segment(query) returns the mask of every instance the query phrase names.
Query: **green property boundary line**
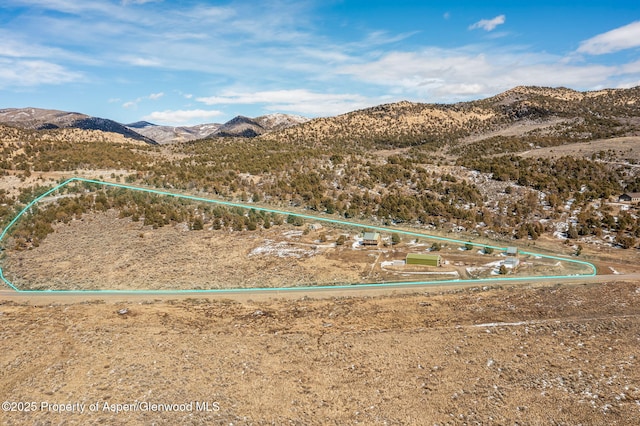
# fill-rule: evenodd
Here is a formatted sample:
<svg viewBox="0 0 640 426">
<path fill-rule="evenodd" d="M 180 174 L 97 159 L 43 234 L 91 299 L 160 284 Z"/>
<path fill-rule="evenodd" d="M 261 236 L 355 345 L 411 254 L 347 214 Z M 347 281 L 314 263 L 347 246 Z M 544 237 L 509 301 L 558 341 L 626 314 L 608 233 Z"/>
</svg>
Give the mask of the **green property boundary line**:
<svg viewBox="0 0 640 426">
<path fill-rule="evenodd" d="M 494 282 L 510 282 L 553 279 L 561 279 L 581 277 L 591 277 L 596 275 L 596 267 L 591 263 L 574 259 L 523 251 L 519 253 L 536 257 L 558 260 L 586 266 L 591 269 L 591 273 L 554 276 L 489 278 L 465 280 L 456 279 L 452 280 L 392 282 L 338 285 L 301 286 L 295 287 L 273 287 L 214 289 L 158 290 L 22 290 L 18 288 L 5 277 L 0 266 L 0 279 L 7 285 L 16 292 L 38 294 L 44 293 L 89 294 L 163 294 L 208 293 L 230 293 L 247 292 L 288 291 L 297 290 L 304 291 L 320 289 L 356 289 L 361 288 L 456 284 Z M 335 219 L 273 209 L 174 193 L 152 189 L 77 177 L 73 177 L 61 183 L 37 197 L 23 208 L 13 220 L 8 224 L 0 235 L 0 245 L 6 236 L 10 228 L 28 211 L 39 201 L 72 182 L 83 182 L 144 192 L 159 195 L 187 199 L 195 201 L 266 212 L 284 215 L 290 215 L 312 220 L 325 222 L 352 227 L 356 226 L 387 233 L 394 233 L 421 238 L 465 245 L 470 244 L 476 247 L 487 247 L 503 251 L 507 248 L 483 244 L 475 243 L 421 233 L 385 227 L 367 225 Z"/>
</svg>

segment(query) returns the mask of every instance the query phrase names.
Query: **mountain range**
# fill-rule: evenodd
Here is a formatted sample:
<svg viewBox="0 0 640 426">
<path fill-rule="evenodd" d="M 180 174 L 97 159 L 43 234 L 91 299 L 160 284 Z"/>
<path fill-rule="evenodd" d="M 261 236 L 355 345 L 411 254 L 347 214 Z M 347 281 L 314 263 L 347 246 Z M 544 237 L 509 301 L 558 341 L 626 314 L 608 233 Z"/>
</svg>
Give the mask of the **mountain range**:
<svg viewBox="0 0 640 426">
<path fill-rule="evenodd" d="M 211 137 L 255 137 L 275 130 L 279 130 L 309 121 L 309 119 L 301 116 L 275 113 L 254 118 L 238 116 L 223 124 L 213 123 L 201 124 L 193 126 L 183 126 L 175 127 L 158 125 L 144 121 L 128 124 L 127 127 L 161 144 L 189 141 Z"/>
<path fill-rule="evenodd" d="M 155 141 L 140 134 L 119 123 L 112 120 L 90 116 L 75 112 L 69 112 L 54 110 L 31 108 L 10 108 L 8 109 L 0 109 L 0 123 L 10 126 L 32 130 L 40 130 L 63 129 L 72 128 L 84 130 L 97 130 L 106 132 L 119 134 L 131 139 L 142 141 L 151 144 L 156 144 Z"/>
<path fill-rule="evenodd" d="M 253 118 L 238 116 L 223 124 L 211 123 L 180 127 L 158 125 L 145 121 L 141 121 L 129 124 L 121 124 L 109 119 L 94 117 L 79 113 L 35 108 L 9 108 L 0 110 L 0 124 L 32 130 L 70 129 L 95 130 L 119 134 L 127 138 L 146 142 L 150 144 L 163 144 L 189 141 L 211 137 L 254 137 L 274 130 L 278 130 L 309 121 L 304 117 L 295 115 L 279 114 L 271 114 Z"/>
<path fill-rule="evenodd" d="M 451 150 L 461 141 L 469 144 L 490 138 L 529 135 L 564 138 L 579 141 L 616 136 L 638 136 L 640 132 L 640 87 L 582 92 L 564 88 L 528 87 L 521 86 L 489 98 L 452 104 L 429 104 L 404 101 L 367 108 L 332 117 L 309 119 L 297 115 L 271 114 L 253 118 L 238 116 L 223 124 L 214 123 L 177 127 L 158 125 L 144 121 L 126 124 L 73 112 L 29 108 L 0 110 L 0 124 L 34 130 L 69 128 L 105 131 L 153 144 L 166 144 L 215 137 L 260 137 L 311 143 L 337 142 L 344 144 L 373 144 L 378 147 L 405 147 L 428 144 L 441 147 L 447 144 Z"/>
</svg>

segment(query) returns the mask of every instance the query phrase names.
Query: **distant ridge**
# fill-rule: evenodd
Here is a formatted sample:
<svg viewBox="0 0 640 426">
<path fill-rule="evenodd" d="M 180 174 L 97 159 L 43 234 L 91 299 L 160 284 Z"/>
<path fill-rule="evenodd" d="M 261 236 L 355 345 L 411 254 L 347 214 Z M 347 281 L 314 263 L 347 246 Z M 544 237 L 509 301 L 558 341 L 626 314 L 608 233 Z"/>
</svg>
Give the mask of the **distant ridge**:
<svg viewBox="0 0 640 426">
<path fill-rule="evenodd" d="M 156 145 L 155 141 L 123 125 L 112 120 L 90 116 L 75 112 L 67 112 L 63 111 L 34 108 L 10 108 L 8 109 L 0 109 L 0 123 L 20 128 L 32 130 L 70 129 L 95 130 L 123 135 L 124 137 Z"/>
<path fill-rule="evenodd" d="M 256 121 L 248 117 L 242 116 L 236 116 L 231 120 L 224 124 L 215 132 L 209 135 L 213 137 L 217 136 L 224 137 L 255 137 L 266 132 L 266 129 Z"/>
<path fill-rule="evenodd" d="M 617 136 L 639 136 L 635 126 L 640 118 L 640 87 L 582 92 L 562 87 L 556 88 L 529 86 L 519 86 L 488 98 L 451 104 L 430 104 L 405 101 L 380 105 L 335 116 L 312 119 L 289 114 L 270 114 L 253 118 L 238 115 L 224 124 L 208 123 L 192 126 L 164 126 L 145 121 L 123 125 L 114 121 L 78 113 L 34 108 L 18 108 L 0 109 L 0 124 L 32 130 L 71 128 L 93 130 L 116 133 L 128 138 L 152 144 L 164 144 L 219 137 L 255 137 L 308 143 L 370 144 L 380 148 L 398 148 L 428 144 L 435 148 L 450 147 L 459 143 L 471 143 L 498 136 L 518 137 L 535 130 L 536 134 L 579 141 Z M 456 147 L 454 152 L 462 152 L 460 147 Z"/>
<path fill-rule="evenodd" d="M 127 127 L 146 137 L 155 141 L 159 144 L 166 144 L 191 141 L 205 138 L 218 129 L 222 125 L 214 123 L 209 123 L 192 126 L 167 126 L 154 124 L 146 121 L 138 121 L 138 122 L 127 124 Z"/>
<path fill-rule="evenodd" d="M 147 127 L 153 126 L 157 126 L 158 125 L 145 121 L 138 121 L 138 122 L 127 124 L 125 126 L 130 128 L 141 129 Z"/>
<path fill-rule="evenodd" d="M 267 133 L 291 127 L 309 121 L 309 119 L 301 116 L 275 113 L 254 118 L 242 116 L 237 116 L 223 124 L 213 123 L 202 124 L 193 126 L 168 126 L 158 125 L 145 121 L 141 121 L 125 125 L 129 128 L 161 144 L 184 142 L 205 138 L 226 137 L 239 137 L 252 138 Z"/>
</svg>

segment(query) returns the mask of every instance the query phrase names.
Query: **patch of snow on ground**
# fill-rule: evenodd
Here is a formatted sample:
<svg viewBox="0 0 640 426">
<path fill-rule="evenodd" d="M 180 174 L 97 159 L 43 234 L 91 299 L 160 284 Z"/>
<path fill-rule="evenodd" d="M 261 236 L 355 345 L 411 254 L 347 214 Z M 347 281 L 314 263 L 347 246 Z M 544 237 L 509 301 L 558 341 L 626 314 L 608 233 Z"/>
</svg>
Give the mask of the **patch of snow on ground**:
<svg viewBox="0 0 640 426">
<path fill-rule="evenodd" d="M 555 224 L 555 230 L 553 234 L 554 237 L 558 239 L 565 240 L 567 239 L 566 234 L 569 228 L 569 223 L 567 222 L 559 222 Z"/>
<path fill-rule="evenodd" d="M 477 324 L 473 326 L 475 327 L 489 327 L 510 326 L 516 326 L 530 324 L 533 322 L 527 321 L 520 321 L 522 322 L 502 323 L 504 322 L 496 323 L 491 323 Z"/>
<path fill-rule="evenodd" d="M 282 258 L 292 257 L 299 258 L 311 256 L 315 254 L 315 250 L 306 250 L 290 245 L 289 243 L 283 242 L 276 243 L 271 240 L 266 240 L 263 245 L 255 248 L 249 253 L 249 256 L 266 255 L 276 256 Z"/>
<path fill-rule="evenodd" d="M 449 276 L 457 278 L 461 275 L 456 271 L 422 271 L 420 272 L 403 272 L 402 275 L 403 276 L 432 275 L 437 276 Z"/>
<path fill-rule="evenodd" d="M 497 275 L 499 272 L 498 273 L 498 268 L 502 265 L 502 261 L 498 260 L 500 261 L 494 261 L 478 267 L 467 267 L 466 269 L 467 273 L 471 275 L 474 273 L 478 272 L 482 272 L 488 269 L 491 269 L 493 275 Z"/>
<path fill-rule="evenodd" d="M 284 233 L 283 232 L 283 236 L 287 238 L 298 237 L 302 236 L 303 235 L 303 231 L 288 231 Z"/>
<path fill-rule="evenodd" d="M 414 242 L 416 241 L 412 241 L 405 244 L 412 247 L 424 247 L 428 246 L 427 244 L 419 243 Z"/>
</svg>

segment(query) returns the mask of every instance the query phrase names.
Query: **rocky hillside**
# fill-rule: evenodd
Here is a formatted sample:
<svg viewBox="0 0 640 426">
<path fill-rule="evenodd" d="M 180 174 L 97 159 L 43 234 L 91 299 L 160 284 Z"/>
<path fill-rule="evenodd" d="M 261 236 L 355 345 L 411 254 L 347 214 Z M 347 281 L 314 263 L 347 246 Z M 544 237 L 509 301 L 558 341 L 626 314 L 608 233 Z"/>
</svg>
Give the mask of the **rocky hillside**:
<svg viewBox="0 0 640 426">
<path fill-rule="evenodd" d="M 499 117 L 493 109 L 466 103 L 450 105 L 438 105 L 404 102 L 387 104 L 352 112 L 334 117 L 314 119 L 306 123 L 263 136 L 268 139 L 290 140 L 299 142 L 371 145 L 378 147 L 403 147 L 428 143 L 441 144 L 449 140 L 459 138 L 474 132 L 486 131 L 495 127 Z"/>
<path fill-rule="evenodd" d="M 151 144 L 155 144 L 156 142 L 112 120 L 90 116 L 74 112 L 70 112 L 33 108 L 24 108 L 16 109 L 0 109 L 0 124 L 31 130 L 72 129 L 91 130 L 119 134 L 127 138 L 145 142 Z"/>
<path fill-rule="evenodd" d="M 152 187 L 208 193 L 223 199 L 266 203 L 286 209 L 297 208 L 389 225 L 399 223 L 457 232 L 462 229 L 492 238 L 519 239 L 569 239 L 575 242 L 633 248 L 640 237 L 640 215 L 609 206 L 624 192 L 640 192 L 640 113 L 637 109 L 640 88 L 582 93 L 566 89 L 519 87 L 491 98 L 446 106 L 403 102 L 365 109 L 330 118 L 321 118 L 256 137 L 213 137 L 186 144 L 170 144 L 158 147 L 116 143 L 97 144 L 88 140 L 86 132 L 62 143 L 57 140 L 73 129 L 29 130 L 5 127 L 0 154 L 0 172 L 23 180 L 42 172 L 87 172 L 107 169 L 117 178 Z M 213 132 L 217 136 L 228 134 L 254 136 L 268 126 L 257 118 L 238 117 Z M 140 128 L 154 128 L 148 123 L 133 123 Z"/>
<path fill-rule="evenodd" d="M 399 148 L 413 146 L 427 146 L 451 154 L 459 155 L 464 152 L 464 146 L 499 136 L 524 137 L 562 138 L 566 142 L 582 142 L 595 139 L 619 136 L 631 136 L 640 134 L 640 87 L 629 89 L 610 89 L 593 92 L 580 92 L 564 88 L 517 87 L 499 95 L 482 100 L 452 104 L 429 104 L 402 102 L 377 106 L 333 117 L 315 119 L 301 125 L 263 136 L 272 140 L 306 142 L 312 145 L 320 143 L 325 144 L 355 145 L 373 148 Z"/>
</svg>

